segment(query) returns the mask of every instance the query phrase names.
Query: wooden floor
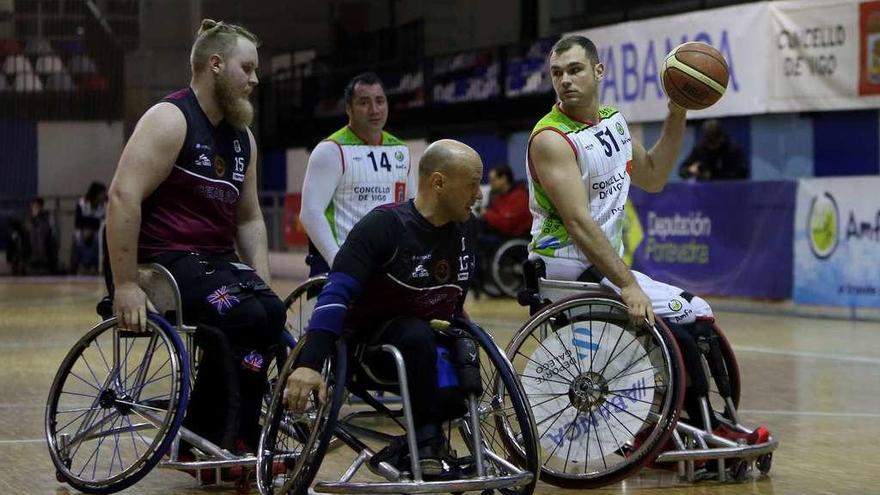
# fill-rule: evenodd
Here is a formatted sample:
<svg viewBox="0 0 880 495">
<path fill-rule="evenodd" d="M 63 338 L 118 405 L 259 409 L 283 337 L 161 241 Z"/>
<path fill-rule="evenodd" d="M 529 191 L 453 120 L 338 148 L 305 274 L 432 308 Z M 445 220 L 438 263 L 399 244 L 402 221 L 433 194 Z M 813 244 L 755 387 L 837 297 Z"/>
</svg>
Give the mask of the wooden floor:
<svg viewBox="0 0 880 495">
<path fill-rule="evenodd" d="M 690 494 L 880 494 L 880 323 L 729 313 L 720 313 L 719 322 L 737 352 L 744 388 L 741 412 L 746 422 L 766 424 L 780 441 L 769 478 L 740 484 L 686 484 L 665 473 L 649 470 L 629 480 L 591 493 Z M 0 279 L 0 494 L 64 494 L 76 491 L 56 481 L 43 434 L 44 407 L 50 383 L 63 356 L 83 333 L 97 322 L 93 306 L 102 293 L 97 280 L 59 281 Z M 518 324 L 525 320 L 526 312 L 513 303 L 483 300 L 470 302 L 469 313 L 505 344 Z M 233 486 L 199 488 L 187 474 L 156 469 L 143 480 L 123 493 L 156 494 L 234 493 Z M 536 493 L 577 493 L 540 483 Z M 283 295 L 297 284 L 293 281 L 277 281 L 276 290 Z M 323 473 L 339 469 L 339 460 L 331 456 Z"/>
</svg>

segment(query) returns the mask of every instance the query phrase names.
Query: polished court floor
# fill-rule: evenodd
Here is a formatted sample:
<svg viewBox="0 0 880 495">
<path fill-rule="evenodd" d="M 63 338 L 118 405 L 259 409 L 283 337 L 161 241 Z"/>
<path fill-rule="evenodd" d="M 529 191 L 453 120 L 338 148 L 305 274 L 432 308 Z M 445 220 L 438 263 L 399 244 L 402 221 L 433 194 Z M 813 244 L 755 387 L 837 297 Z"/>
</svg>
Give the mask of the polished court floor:
<svg viewBox="0 0 880 495">
<path fill-rule="evenodd" d="M 742 417 L 748 423 L 766 424 L 780 441 L 769 478 L 738 484 L 705 483 L 689 485 L 664 472 L 645 470 L 635 478 L 590 493 L 691 494 L 880 494 L 880 323 L 721 312 L 718 321 L 737 352 L 743 379 Z M 56 481 L 43 434 L 44 407 L 49 387 L 59 363 L 75 341 L 98 321 L 93 309 L 102 292 L 97 279 L 70 281 L 21 280 L 0 278 L 0 479 L 1 494 L 65 494 L 77 491 Z M 471 316 L 493 332 L 503 346 L 526 316 L 526 311 L 511 301 L 479 300 L 468 303 Z M 142 481 L 122 493 L 165 494 L 235 493 L 233 486 L 199 487 L 189 475 L 173 471 L 155 470 Z M 539 483 L 537 494 L 578 493 Z M 296 280 L 278 280 L 274 286 L 281 295 L 295 287 Z M 331 456 L 323 473 L 339 470 L 339 461 Z"/>
</svg>

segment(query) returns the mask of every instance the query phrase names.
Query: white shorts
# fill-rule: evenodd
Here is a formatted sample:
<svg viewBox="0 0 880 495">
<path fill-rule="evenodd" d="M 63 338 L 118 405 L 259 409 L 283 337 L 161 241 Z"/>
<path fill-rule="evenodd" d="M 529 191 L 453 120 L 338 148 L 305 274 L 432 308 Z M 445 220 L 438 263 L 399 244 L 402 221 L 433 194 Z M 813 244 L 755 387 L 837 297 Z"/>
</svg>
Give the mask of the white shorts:
<svg viewBox="0 0 880 495">
<path fill-rule="evenodd" d="M 702 298 L 695 296 L 689 301 L 682 296 L 683 289 L 654 280 L 642 273 L 632 270 L 633 275 L 640 286 L 652 302 L 652 308 L 655 315 L 673 322 L 683 324 L 691 323 L 699 319 L 714 320 L 714 315 L 708 303 Z M 585 271 L 584 264 L 571 260 L 538 256 L 545 262 L 547 279 L 554 280 L 576 280 Z M 610 288 L 620 295 L 620 288 L 604 277 L 599 284 Z"/>
</svg>

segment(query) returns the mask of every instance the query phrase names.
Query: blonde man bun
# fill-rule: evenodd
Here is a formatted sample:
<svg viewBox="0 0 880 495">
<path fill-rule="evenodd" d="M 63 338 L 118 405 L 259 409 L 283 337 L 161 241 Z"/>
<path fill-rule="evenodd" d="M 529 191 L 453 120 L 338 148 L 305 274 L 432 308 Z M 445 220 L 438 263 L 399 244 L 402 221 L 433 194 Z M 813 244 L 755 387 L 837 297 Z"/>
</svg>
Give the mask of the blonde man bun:
<svg viewBox="0 0 880 495">
<path fill-rule="evenodd" d="M 205 69 L 211 56 L 216 55 L 225 58 L 236 45 L 239 38 L 243 38 L 259 46 L 259 41 L 255 34 L 242 26 L 206 18 L 201 21 L 191 53 L 190 59 L 193 73 L 199 73 Z"/>
</svg>

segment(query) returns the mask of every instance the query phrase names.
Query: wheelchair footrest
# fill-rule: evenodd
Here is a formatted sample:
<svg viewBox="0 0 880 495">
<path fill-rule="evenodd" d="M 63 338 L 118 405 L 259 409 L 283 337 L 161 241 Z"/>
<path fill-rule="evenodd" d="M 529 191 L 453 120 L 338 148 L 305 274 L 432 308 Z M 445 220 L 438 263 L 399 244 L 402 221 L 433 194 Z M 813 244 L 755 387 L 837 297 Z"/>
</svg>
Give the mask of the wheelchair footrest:
<svg viewBox="0 0 880 495">
<path fill-rule="evenodd" d="M 202 469 L 209 469 L 239 466 L 247 466 L 251 467 L 256 466 L 257 461 L 257 457 L 253 456 L 245 456 L 233 459 L 222 459 L 214 460 L 208 459 L 193 461 L 180 462 L 164 461 L 157 466 L 165 469 L 185 470 Z"/>
<path fill-rule="evenodd" d="M 749 459 L 773 452 L 778 447 L 778 440 L 771 438 L 767 442 L 753 445 L 741 445 L 733 447 L 718 447 L 701 449 L 674 450 L 661 453 L 654 461 L 659 463 L 695 460 L 724 459 L 730 458 Z"/>
<path fill-rule="evenodd" d="M 388 494 L 403 493 L 412 494 L 423 493 L 458 492 L 501 489 L 524 485 L 530 483 L 533 477 L 532 473 L 524 472 L 517 474 L 495 477 L 485 477 L 448 481 L 410 481 L 388 482 L 322 482 L 315 485 L 314 490 L 318 492 L 350 494 Z"/>
</svg>

